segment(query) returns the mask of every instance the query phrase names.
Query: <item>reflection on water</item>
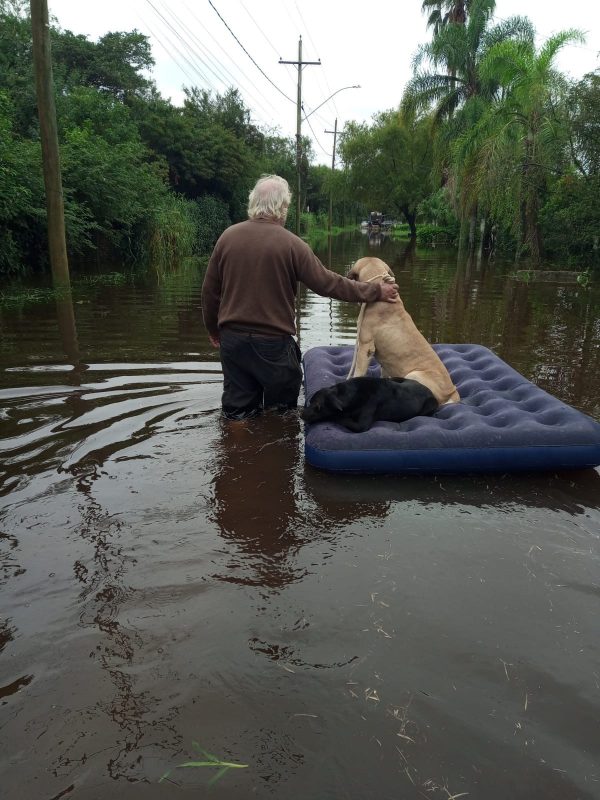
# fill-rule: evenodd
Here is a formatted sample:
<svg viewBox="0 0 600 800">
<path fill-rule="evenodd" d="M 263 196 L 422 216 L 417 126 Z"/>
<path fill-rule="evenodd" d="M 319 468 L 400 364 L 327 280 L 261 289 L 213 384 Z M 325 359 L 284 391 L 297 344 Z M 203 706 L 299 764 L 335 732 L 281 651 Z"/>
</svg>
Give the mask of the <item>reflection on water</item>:
<svg viewBox="0 0 600 800">
<path fill-rule="evenodd" d="M 307 532 L 302 529 L 301 502 L 295 482 L 301 451 L 300 443 L 301 429 L 298 416 L 292 413 L 280 416 L 267 414 L 250 424 L 219 421 L 220 437 L 215 453 L 213 485 L 214 490 L 211 516 L 225 540 L 231 543 L 230 556 L 222 580 L 272 589 L 281 588 L 295 580 L 301 580 L 305 573 L 297 571 L 294 556 L 302 544 Z"/>
<path fill-rule="evenodd" d="M 228 772 L 210 790 L 227 798 L 278 797 L 377 799 L 457 796 L 565 800 L 599 798 L 597 611 L 600 558 L 600 473 L 596 470 L 549 475 L 424 477 L 336 476 L 304 465 L 302 424 L 295 413 L 264 416 L 245 425 L 224 423 L 219 416 L 221 381 L 219 363 L 203 332 L 199 302 L 201 273 L 187 270 L 158 284 L 144 277 L 105 287 L 99 279 L 75 290 L 73 302 L 3 311 L 0 315 L 0 497 L 0 641 L 3 793 L 10 798 L 100 797 L 159 798 L 181 790 L 157 779 L 177 764 L 197 756 L 192 742 L 226 760 L 248 764 L 248 769 Z M 385 237 L 376 243 L 359 236 L 336 239 L 331 260 L 341 273 L 360 255 L 374 252 L 391 264 L 409 312 L 430 340 L 485 344 L 543 388 L 599 418 L 600 334 L 598 290 L 566 285 L 527 286 L 509 278 L 510 268 L 480 260 L 457 264 L 454 253 L 424 252 Z M 301 347 L 353 342 L 357 309 L 301 291 L 299 310 Z M 175 769 L 169 780 L 201 795 L 214 772 Z"/>
</svg>

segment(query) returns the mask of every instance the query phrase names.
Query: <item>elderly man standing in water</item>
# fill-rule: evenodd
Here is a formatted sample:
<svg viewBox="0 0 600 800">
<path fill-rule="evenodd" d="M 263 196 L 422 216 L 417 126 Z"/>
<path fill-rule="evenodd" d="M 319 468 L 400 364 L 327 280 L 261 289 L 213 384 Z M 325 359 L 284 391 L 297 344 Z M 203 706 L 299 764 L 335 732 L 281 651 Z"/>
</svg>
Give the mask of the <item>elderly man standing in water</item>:
<svg viewBox="0 0 600 800">
<path fill-rule="evenodd" d="M 246 419 L 266 408 L 282 410 L 296 408 L 302 379 L 300 350 L 295 339 L 295 304 L 298 281 L 320 295 L 350 302 L 397 301 L 397 284 L 374 284 L 353 281 L 327 269 L 315 255 L 307 244 L 284 227 L 291 198 L 287 180 L 275 175 L 265 175 L 259 179 L 249 195 L 248 220 L 229 226 L 218 239 L 208 265 L 202 288 L 203 319 L 212 345 L 220 349 L 224 380 L 222 403 L 223 416 L 230 419 Z"/>
</svg>

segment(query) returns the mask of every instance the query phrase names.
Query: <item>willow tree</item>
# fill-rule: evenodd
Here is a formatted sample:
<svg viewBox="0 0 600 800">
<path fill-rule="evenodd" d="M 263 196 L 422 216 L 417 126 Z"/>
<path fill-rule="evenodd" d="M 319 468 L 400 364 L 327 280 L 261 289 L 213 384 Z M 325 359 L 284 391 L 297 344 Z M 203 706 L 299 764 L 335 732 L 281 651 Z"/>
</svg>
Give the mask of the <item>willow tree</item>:
<svg viewBox="0 0 600 800">
<path fill-rule="evenodd" d="M 429 194 L 433 152 L 432 151 L 431 119 L 404 112 L 390 111 L 377 115 L 372 125 L 349 123 L 342 134 L 339 148 L 342 159 L 350 169 L 350 178 L 354 194 L 357 199 L 372 208 L 380 208 L 388 213 L 402 214 L 409 226 L 412 237 L 416 236 L 416 222 L 417 206 Z"/>
</svg>

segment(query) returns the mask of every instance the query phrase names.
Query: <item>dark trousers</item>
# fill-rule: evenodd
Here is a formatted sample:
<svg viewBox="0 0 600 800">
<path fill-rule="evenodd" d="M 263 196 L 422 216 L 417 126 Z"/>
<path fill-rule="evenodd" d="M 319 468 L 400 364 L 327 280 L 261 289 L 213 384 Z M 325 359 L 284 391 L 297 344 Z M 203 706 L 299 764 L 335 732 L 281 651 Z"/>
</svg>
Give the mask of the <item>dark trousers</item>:
<svg viewBox="0 0 600 800">
<path fill-rule="evenodd" d="M 232 419 L 242 419 L 253 416 L 264 408 L 290 409 L 297 406 L 302 377 L 300 362 L 301 354 L 298 345 L 292 336 L 262 336 L 258 334 L 222 329 L 220 333 L 220 354 L 224 379 L 224 389 L 222 397 L 223 416 Z"/>
</svg>

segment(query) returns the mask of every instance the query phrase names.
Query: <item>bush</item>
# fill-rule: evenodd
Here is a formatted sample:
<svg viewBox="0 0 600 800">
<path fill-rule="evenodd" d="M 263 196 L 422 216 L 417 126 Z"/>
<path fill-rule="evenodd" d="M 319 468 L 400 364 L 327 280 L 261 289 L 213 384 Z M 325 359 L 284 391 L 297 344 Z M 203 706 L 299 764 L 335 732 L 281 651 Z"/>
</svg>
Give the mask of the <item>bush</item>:
<svg viewBox="0 0 600 800">
<path fill-rule="evenodd" d="M 548 255 L 554 260 L 559 261 L 565 266 L 598 268 L 600 224 L 600 205 L 597 199 L 600 192 L 600 176 L 592 176 L 586 179 L 567 175 L 555 184 L 541 211 L 540 216 L 544 244 Z"/>
<path fill-rule="evenodd" d="M 0 92 L 0 274 L 12 274 L 23 273 L 34 252 L 45 235 L 45 197 L 41 171 L 41 150 L 39 142 L 23 139 L 14 129 L 14 108 L 7 95 Z"/>
<path fill-rule="evenodd" d="M 455 226 L 440 226 L 428 224 L 418 226 L 417 231 L 417 243 L 420 245 L 436 245 L 438 244 L 453 245 L 457 242 L 457 230 Z"/>
<path fill-rule="evenodd" d="M 210 195 L 205 195 L 192 202 L 192 213 L 196 229 L 194 252 L 199 255 L 208 254 L 225 228 L 231 224 L 227 204 L 217 197 Z"/>
<path fill-rule="evenodd" d="M 168 194 L 160 205 L 153 209 L 147 224 L 147 235 L 146 244 L 142 251 L 146 261 L 159 275 L 178 267 L 183 259 L 194 254 L 196 238 L 196 227 L 194 203 L 176 195 Z"/>
<path fill-rule="evenodd" d="M 458 220 L 449 202 L 447 192 L 444 188 L 440 188 L 433 194 L 421 201 L 418 207 L 418 220 L 444 228 L 452 228 L 458 226 Z"/>
</svg>

